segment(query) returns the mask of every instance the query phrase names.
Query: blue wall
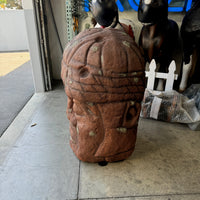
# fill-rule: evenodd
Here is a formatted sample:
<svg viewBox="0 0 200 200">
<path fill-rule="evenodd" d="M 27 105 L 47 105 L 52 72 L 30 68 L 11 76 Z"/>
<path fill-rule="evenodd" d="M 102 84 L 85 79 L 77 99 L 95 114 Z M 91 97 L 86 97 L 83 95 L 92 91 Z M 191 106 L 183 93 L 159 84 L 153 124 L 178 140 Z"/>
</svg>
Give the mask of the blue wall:
<svg viewBox="0 0 200 200">
<path fill-rule="evenodd" d="M 170 12 L 180 12 L 187 11 L 191 8 L 192 4 L 192 0 L 168 0 L 169 7 L 168 10 Z M 117 4 L 119 11 L 123 12 L 124 11 L 133 9 L 133 10 L 137 11 L 138 9 L 139 1 L 141 0 L 117 0 L 116 4 Z M 89 0 L 85 0 L 85 6 L 84 8 L 87 13 L 89 10 Z"/>
</svg>

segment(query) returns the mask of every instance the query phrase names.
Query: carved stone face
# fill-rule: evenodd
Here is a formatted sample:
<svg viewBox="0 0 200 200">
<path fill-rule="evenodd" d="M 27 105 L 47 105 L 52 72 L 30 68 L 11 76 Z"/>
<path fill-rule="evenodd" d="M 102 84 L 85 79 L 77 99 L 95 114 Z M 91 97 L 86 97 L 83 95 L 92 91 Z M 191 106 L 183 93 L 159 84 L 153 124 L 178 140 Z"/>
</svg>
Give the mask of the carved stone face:
<svg viewBox="0 0 200 200">
<path fill-rule="evenodd" d="M 158 21 L 162 21 L 163 19 L 167 19 L 168 13 L 168 0 L 140 0 L 140 2 L 138 10 L 138 18 L 140 22 L 145 23 L 157 23 Z"/>
<path fill-rule="evenodd" d="M 138 120 L 140 112 L 140 103 L 143 97 L 144 89 L 144 61 L 136 44 L 128 35 L 121 31 L 107 28 L 108 29 L 92 29 L 82 33 L 75 37 L 66 48 L 63 56 L 62 67 L 62 78 L 68 98 L 67 113 L 70 124 L 70 130 L 71 136 L 70 145 L 74 152 L 81 161 L 94 162 L 106 161 L 111 162 L 126 159 L 133 152 L 135 145 Z"/>
</svg>

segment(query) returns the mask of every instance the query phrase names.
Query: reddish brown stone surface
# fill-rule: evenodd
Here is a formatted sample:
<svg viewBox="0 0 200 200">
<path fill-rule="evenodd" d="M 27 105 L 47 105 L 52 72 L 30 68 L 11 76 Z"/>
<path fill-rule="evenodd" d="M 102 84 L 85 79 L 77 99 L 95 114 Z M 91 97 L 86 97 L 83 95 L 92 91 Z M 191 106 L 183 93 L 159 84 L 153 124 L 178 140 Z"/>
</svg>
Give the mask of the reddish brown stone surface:
<svg viewBox="0 0 200 200">
<path fill-rule="evenodd" d="M 70 143 L 72 149 L 78 158 L 83 161 L 90 162 L 99 162 L 103 161 L 112 162 L 125 159 L 131 155 L 135 147 L 138 120 L 141 108 L 140 103 L 142 100 L 145 87 L 144 74 L 144 61 L 138 47 L 131 37 L 122 31 L 110 28 L 100 29 L 95 28 L 83 32 L 76 36 L 67 46 L 63 55 L 61 76 L 65 87 L 65 91 L 68 97 L 67 114 L 70 124 L 70 132 L 71 136 Z"/>
</svg>

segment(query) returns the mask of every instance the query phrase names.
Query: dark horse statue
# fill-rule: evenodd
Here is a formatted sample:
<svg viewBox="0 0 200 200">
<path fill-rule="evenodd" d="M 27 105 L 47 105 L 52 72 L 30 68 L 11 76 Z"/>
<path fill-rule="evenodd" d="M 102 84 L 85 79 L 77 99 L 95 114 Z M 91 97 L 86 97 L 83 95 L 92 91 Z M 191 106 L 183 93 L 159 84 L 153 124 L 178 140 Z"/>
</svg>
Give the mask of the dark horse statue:
<svg viewBox="0 0 200 200">
<path fill-rule="evenodd" d="M 138 11 L 138 18 L 141 23 L 145 23 L 141 31 L 139 42 L 140 47 L 143 49 L 146 62 L 150 63 L 152 59 L 155 59 L 160 72 L 168 72 L 168 68 L 171 62 L 174 58 L 173 53 L 176 47 L 177 42 L 179 35 L 179 30 L 178 26 L 176 22 L 168 19 L 168 0 L 140 0 Z M 163 83 L 160 79 L 156 90 L 163 90 Z"/>
<path fill-rule="evenodd" d="M 187 86 L 189 86 L 192 84 L 200 83 L 200 1 L 198 0 L 197 0 L 189 11 L 188 11 L 183 19 L 181 27 L 181 36 L 183 44 L 184 55 L 183 56 L 183 60 L 182 77 L 181 82 L 179 87 L 179 91 L 181 91 L 181 92 L 185 90 Z"/>
</svg>

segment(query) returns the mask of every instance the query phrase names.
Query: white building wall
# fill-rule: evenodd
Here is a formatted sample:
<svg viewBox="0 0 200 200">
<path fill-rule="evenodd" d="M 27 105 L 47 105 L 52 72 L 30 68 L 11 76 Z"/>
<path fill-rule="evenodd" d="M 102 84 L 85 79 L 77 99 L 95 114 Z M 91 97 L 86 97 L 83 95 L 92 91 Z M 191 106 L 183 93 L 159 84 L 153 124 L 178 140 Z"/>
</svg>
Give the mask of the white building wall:
<svg viewBox="0 0 200 200">
<path fill-rule="evenodd" d="M 0 51 L 19 51 L 28 50 L 28 44 L 26 28 L 25 24 L 24 11 L 22 10 L 1 10 L 0 13 Z"/>
</svg>

